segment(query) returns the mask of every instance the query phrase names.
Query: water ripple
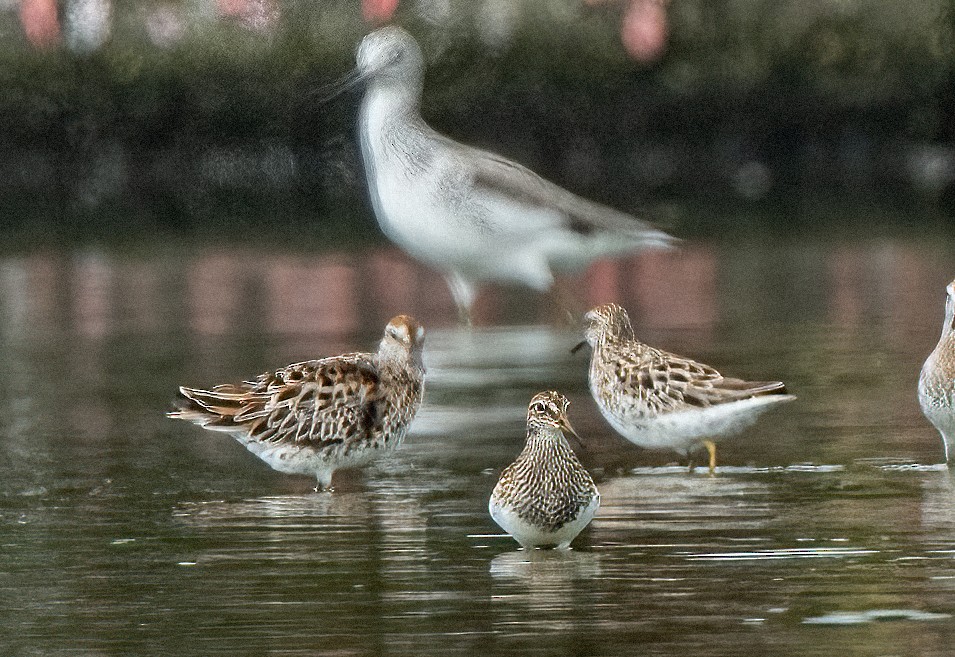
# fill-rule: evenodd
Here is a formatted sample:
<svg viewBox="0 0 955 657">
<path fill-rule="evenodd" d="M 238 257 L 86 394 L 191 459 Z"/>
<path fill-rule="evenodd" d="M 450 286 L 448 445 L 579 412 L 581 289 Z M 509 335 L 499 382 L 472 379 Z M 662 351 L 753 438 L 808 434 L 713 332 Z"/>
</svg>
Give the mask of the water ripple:
<svg viewBox="0 0 955 657">
<path fill-rule="evenodd" d="M 737 552 L 678 554 L 672 555 L 695 561 L 734 561 L 796 559 L 841 558 L 879 554 L 879 550 L 860 548 L 838 548 L 821 547 L 817 548 L 790 548 Z"/>
<path fill-rule="evenodd" d="M 839 625 L 851 625 L 875 622 L 894 621 L 930 621 L 947 620 L 952 618 L 952 614 L 930 612 L 908 609 L 876 609 L 856 612 L 847 612 L 841 611 L 828 613 L 821 616 L 804 618 L 802 622 L 806 624 Z"/>
</svg>

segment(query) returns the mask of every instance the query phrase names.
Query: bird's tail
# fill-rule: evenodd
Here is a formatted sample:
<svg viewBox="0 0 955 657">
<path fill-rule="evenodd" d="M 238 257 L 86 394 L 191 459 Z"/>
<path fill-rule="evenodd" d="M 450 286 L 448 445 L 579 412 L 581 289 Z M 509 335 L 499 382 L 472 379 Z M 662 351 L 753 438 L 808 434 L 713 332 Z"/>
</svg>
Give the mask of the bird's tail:
<svg viewBox="0 0 955 657">
<path fill-rule="evenodd" d="M 767 397 L 778 396 L 781 402 L 783 397 L 795 399 L 795 396 L 789 393 L 784 383 L 780 381 L 756 382 L 732 378 L 724 378 L 717 387 L 724 396 L 733 397 L 737 399 L 745 399 L 757 397 Z"/>
<path fill-rule="evenodd" d="M 671 249 L 678 248 L 682 240 L 656 228 L 650 228 L 639 235 L 640 244 L 642 248 L 653 249 Z"/>
<path fill-rule="evenodd" d="M 242 418 L 237 417 L 244 411 L 248 411 L 251 400 L 250 393 L 231 386 L 218 386 L 213 391 L 183 387 L 179 387 L 179 394 L 175 400 L 176 410 L 167 413 L 167 417 L 189 421 L 202 427 L 214 430 L 227 431 L 235 430 L 241 423 Z"/>
</svg>

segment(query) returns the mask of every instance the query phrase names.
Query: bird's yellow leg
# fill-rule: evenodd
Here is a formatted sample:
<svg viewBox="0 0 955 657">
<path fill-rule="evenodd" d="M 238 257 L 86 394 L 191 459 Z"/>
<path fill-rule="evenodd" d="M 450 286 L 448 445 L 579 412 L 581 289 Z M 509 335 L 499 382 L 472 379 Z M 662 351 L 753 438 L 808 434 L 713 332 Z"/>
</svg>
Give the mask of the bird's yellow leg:
<svg viewBox="0 0 955 657">
<path fill-rule="evenodd" d="M 711 476 L 715 474 L 716 464 L 716 445 L 713 441 L 709 440 L 704 440 L 702 443 L 706 448 L 709 454 L 709 472 Z"/>
</svg>

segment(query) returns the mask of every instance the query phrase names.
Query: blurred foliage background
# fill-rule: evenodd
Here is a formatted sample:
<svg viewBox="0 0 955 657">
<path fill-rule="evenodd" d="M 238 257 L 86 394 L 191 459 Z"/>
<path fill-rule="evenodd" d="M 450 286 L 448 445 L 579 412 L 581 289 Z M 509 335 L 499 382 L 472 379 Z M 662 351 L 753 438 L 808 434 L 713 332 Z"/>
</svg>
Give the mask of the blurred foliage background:
<svg viewBox="0 0 955 657">
<path fill-rule="evenodd" d="M 0 205 L 7 234 L 99 235 L 142 231 L 283 230 L 347 237 L 373 234 L 356 141 L 357 92 L 320 104 L 315 92 L 347 72 L 360 37 L 383 22 L 398 22 L 419 38 L 429 63 L 422 114 L 437 129 L 457 139 L 508 154 L 572 190 L 631 211 L 646 207 L 680 233 L 724 230 L 725 215 L 713 208 L 733 208 L 734 222 L 810 226 L 855 218 L 855 223 L 948 223 L 955 213 L 955 14 L 950 1 L 838 0 L 324 0 L 0 0 Z"/>
</svg>

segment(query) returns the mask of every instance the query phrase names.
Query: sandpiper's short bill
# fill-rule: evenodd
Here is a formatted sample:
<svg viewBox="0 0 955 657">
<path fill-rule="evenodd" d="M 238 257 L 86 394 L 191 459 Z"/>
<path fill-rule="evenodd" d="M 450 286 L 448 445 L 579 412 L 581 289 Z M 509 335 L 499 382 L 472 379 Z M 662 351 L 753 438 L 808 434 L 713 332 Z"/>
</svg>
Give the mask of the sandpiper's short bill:
<svg viewBox="0 0 955 657">
<path fill-rule="evenodd" d="M 777 404 L 795 399 L 781 382 L 752 382 L 723 376 L 712 367 L 647 345 L 635 338 L 627 311 L 615 304 L 605 304 L 585 314 L 585 338 L 592 348 L 589 376 L 590 390 L 604 417 L 616 431 L 632 442 L 644 448 L 673 450 L 684 456 L 702 446 L 708 450 L 710 473 L 714 472 L 716 465 L 716 440 L 735 434 L 753 424 L 759 415 Z"/>
<path fill-rule="evenodd" d="M 364 164 L 374 212 L 384 233 L 405 251 L 444 274 L 463 320 L 468 321 L 479 283 L 486 281 L 521 284 L 543 292 L 554 283 L 554 270 L 578 270 L 600 257 L 627 253 L 650 247 L 669 247 L 675 240 L 646 221 L 579 197 L 547 181 L 521 165 L 487 151 L 460 144 L 432 130 L 419 115 L 425 63 L 420 47 L 405 30 L 391 25 L 365 36 L 357 51 L 357 69 L 352 79 L 368 82 L 362 103 L 359 133 Z"/>
<path fill-rule="evenodd" d="M 943 440 L 946 461 L 950 464 L 955 453 L 955 280 L 946 287 L 945 315 L 940 338 L 935 348 L 926 360 L 921 371 L 918 386 L 918 396 L 922 411 L 939 432 Z"/>
<path fill-rule="evenodd" d="M 187 420 L 208 429 L 228 433 L 273 468 L 284 473 L 313 475 L 318 479 L 318 490 L 330 490 L 334 470 L 363 464 L 380 454 L 395 449 L 401 444 L 422 400 L 425 372 L 422 360 L 424 330 L 412 317 L 401 315 L 389 321 L 376 353 L 354 353 L 293 364 L 243 383 L 220 385 L 208 390 L 181 387 L 178 410 L 168 413 L 169 417 Z"/>
<path fill-rule="evenodd" d="M 489 499 L 489 511 L 495 522 L 525 548 L 550 547 L 566 549 L 578 534 L 589 524 L 599 507 L 600 495 L 590 475 L 572 450 L 562 432 L 567 431 L 575 435 L 567 417 L 568 400 L 556 391 L 538 393 L 530 402 L 527 417 L 527 436 L 524 449 L 514 462 L 504 469 Z"/>
</svg>

